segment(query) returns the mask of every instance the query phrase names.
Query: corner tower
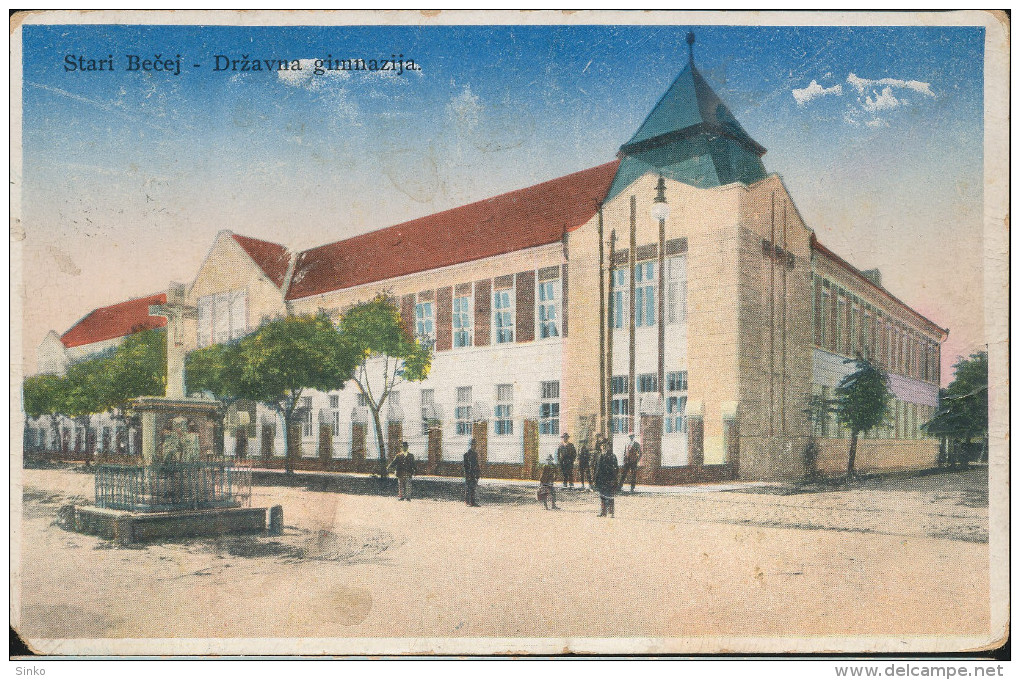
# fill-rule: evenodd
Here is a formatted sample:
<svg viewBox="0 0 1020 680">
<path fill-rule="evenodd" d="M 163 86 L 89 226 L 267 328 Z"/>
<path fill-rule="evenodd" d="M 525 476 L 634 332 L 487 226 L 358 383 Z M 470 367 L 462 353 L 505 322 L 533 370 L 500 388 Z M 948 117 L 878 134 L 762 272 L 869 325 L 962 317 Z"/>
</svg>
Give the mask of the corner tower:
<svg viewBox="0 0 1020 680">
<path fill-rule="evenodd" d="M 696 68 L 693 59 L 694 33 L 690 32 L 687 37 L 689 49 L 689 62 L 649 114 L 632 138 L 619 149 L 621 163 L 606 199 L 610 200 L 644 173 L 652 170 L 668 178 L 700 188 L 709 188 L 739 182 L 748 185 L 765 178 L 766 172 L 761 159 L 767 150 L 751 138 Z"/>
</svg>

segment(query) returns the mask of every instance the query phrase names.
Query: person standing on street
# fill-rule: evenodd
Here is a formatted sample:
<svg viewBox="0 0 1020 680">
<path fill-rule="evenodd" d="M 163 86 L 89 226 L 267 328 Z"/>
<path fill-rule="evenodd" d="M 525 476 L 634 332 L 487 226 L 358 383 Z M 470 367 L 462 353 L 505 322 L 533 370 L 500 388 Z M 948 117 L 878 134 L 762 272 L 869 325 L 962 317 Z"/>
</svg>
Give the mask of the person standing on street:
<svg viewBox="0 0 1020 680">
<path fill-rule="evenodd" d="M 635 439 L 635 435 L 630 433 L 630 440 L 626 448 L 624 458 L 624 464 L 619 483 L 619 490 L 622 491 L 628 472 L 631 476 L 630 487 L 631 494 L 635 491 L 637 469 L 642 453 L 641 446 Z"/>
<path fill-rule="evenodd" d="M 567 432 L 562 435 L 562 443 L 557 450 L 557 454 L 563 478 L 563 488 L 573 487 L 573 467 L 578 454 L 575 447 L 570 441 L 570 436 Z"/>
<path fill-rule="evenodd" d="M 466 488 L 465 495 L 466 505 L 470 507 L 480 507 L 476 500 L 476 490 L 481 474 L 477 451 L 475 449 L 476 440 L 471 438 L 469 448 L 463 457 L 464 475 Z"/>
<path fill-rule="evenodd" d="M 411 482 L 415 469 L 415 460 L 409 449 L 408 443 L 402 441 L 402 450 L 391 462 L 387 468 L 395 472 L 398 482 L 398 500 L 411 500 Z"/>
<path fill-rule="evenodd" d="M 537 496 L 547 510 L 550 508 L 548 502 L 551 498 L 552 504 L 552 509 L 557 509 L 555 491 L 556 467 L 554 463 L 553 456 L 549 454 L 546 464 L 543 466 L 540 479 L 540 485 Z"/>
<path fill-rule="evenodd" d="M 615 454 L 605 446 L 607 440 L 603 439 L 603 446 L 599 447 L 600 452 L 596 457 L 595 488 L 600 497 L 601 507 L 600 517 L 605 517 L 608 511 L 609 517 L 615 517 L 615 496 L 617 492 L 617 477 L 619 466 Z"/>
<path fill-rule="evenodd" d="M 581 490 L 585 490 L 585 482 L 587 478 L 589 488 L 593 487 L 593 478 L 591 466 L 591 449 L 590 444 L 591 438 L 587 436 L 582 444 L 578 457 L 578 464 L 580 480 L 579 482 Z"/>
</svg>

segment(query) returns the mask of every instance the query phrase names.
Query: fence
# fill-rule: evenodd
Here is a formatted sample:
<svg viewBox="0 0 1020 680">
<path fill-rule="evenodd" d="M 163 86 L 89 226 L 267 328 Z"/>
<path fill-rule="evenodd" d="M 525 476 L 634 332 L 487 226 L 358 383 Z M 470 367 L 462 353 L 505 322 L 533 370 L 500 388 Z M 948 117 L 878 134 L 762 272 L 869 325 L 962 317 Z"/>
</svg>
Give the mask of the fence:
<svg viewBox="0 0 1020 680">
<path fill-rule="evenodd" d="M 248 506 L 251 499 L 251 468 L 218 462 L 184 462 L 149 466 L 97 465 L 95 479 L 95 497 L 97 507 L 151 512 L 160 511 Z"/>
</svg>

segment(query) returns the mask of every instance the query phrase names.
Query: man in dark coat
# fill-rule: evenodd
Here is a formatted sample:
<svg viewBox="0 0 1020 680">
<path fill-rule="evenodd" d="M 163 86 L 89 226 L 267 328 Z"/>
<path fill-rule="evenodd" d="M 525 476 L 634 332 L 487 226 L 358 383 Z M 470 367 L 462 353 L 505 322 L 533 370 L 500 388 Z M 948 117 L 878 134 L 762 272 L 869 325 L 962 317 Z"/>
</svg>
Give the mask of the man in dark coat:
<svg viewBox="0 0 1020 680">
<path fill-rule="evenodd" d="M 592 454 L 590 444 L 590 435 L 584 440 L 578 456 L 578 464 L 580 479 L 580 488 L 584 490 L 586 479 L 590 488 L 593 488 L 593 477 L 591 463 L 591 456 Z"/>
<path fill-rule="evenodd" d="M 576 447 L 569 441 L 570 437 L 567 432 L 562 435 L 562 443 L 557 450 L 557 454 L 563 478 L 563 487 L 573 487 L 573 468 L 577 455 Z"/>
<path fill-rule="evenodd" d="M 617 477 L 619 466 L 615 455 L 606 445 L 607 441 L 603 439 L 603 444 L 597 457 L 595 477 L 595 487 L 600 497 L 601 507 L 600 517 L 605 517 L 608 511 L 610 517 L 615 517 L 615 495 L 617 491 Z"/>
<path fill-rule="evenodd" d="M 635 489 L 638 464 L 642 455 L 642 451 L 640 445 L 635 439 L 635 434 L 629 434 L 629 442 L 625 450 L 623 469 L 620 476 L 619 489 L 622 491 L 628 472 L 631 476 L 630 485 L 630 491 L 633 493 Z"/>
<path fill-rule="evenodd" d="M 559 509 L 556 503 L 556 497 L 554 484 L 556 475 L 556 468 L 553 460 L 553 456 L 549 454 L 546 464 L 543 466 L 540 478 L 540 486 L 537 495 L 538 500 L 542 501 L 546 511 L 550 508 L 548 502 L 551 496 L 552 505 L 552 509 Z"/>
<path fill-rule="evenodd" d="M 415 471 L 415 460 L 409 449 L 407 441 L 402 442 L 402 451 L 393 459 L 388 467 L 395 472 L 398 482 L 398 500 L 411 500 L 411 480 Z"/>
<path fill-rule="evenodd" d="M 466 505 L 472 507 L 480 507 L 476 500 L 476 490 L 478 482 L 480 478 L 480 468 L 477 451 L 475 449 L 475 439 L 471 439 L 469 447 L 463 458 L 464 474 L 466 489 Z"/>
</svg>

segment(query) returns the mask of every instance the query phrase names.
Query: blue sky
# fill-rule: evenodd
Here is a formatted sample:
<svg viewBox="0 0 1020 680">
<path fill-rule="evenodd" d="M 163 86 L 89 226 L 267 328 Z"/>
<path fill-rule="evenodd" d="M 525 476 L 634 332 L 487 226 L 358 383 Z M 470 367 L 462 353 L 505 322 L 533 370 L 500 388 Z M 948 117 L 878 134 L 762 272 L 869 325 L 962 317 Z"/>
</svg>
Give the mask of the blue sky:
<svg viewBox="0 0 1020 680">
<path fill-rule="evenodd" d="M 755 27 L 719 26 L 279 27 L 24 26 L 23 127 L 23 217 L 27 291 L 25 342 L 29 354 L 49 328 L 61 332 L 91 308 L 162 289 L 169 280 L 191 280 L 217 231 L 224 228 L 303 249 L 610 161 L 687 62 L 686 31 L 694 28 L 696 65 L 753 138 L 766 147 L 765 168 L 783 176 L 801 213 L 822 241 L 861 268 L 881 267 L 886 287 L 952 331 L 947 354 L 966 352 L 984 342 L 981 315 L 982 109 L 984 29 L 976 27 Z M 421 65 L 418 73 L 336 75 L 214 72 L 216 54 L 252 59 L 379 58 L 400 53 Z M 123 71 L 126 55 L 183 57 L 181 76 Z M 65 72 L 65 55 L 100 58 L 114 54 L 114 73 Z M 950 286 L 940 271 L 971 275 L 974 281 Z"/>
</svg>

